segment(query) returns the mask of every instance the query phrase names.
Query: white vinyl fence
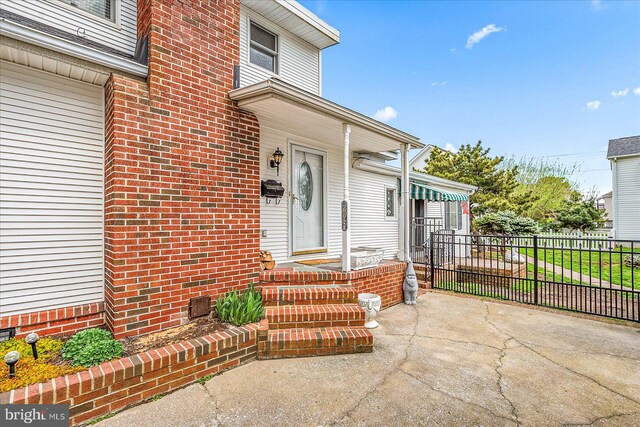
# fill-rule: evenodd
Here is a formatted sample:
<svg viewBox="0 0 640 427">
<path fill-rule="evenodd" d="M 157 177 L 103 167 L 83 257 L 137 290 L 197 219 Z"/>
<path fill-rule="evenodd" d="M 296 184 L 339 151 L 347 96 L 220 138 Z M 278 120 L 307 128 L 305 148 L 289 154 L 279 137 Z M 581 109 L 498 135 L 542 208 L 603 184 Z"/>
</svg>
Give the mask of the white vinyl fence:
<svg viewBox="0 0 640 427">
<path fill-rule="evenodd" d="M 610 232 L 600 232 L 596 231 L 590 232 L 553 232 L 549 231 L 538 234 L 538 246 L 541 248 L 564 248 L 601 249 L 605 249 L 609 250 L 613 248 L 614 244 Z"/>
</svg>

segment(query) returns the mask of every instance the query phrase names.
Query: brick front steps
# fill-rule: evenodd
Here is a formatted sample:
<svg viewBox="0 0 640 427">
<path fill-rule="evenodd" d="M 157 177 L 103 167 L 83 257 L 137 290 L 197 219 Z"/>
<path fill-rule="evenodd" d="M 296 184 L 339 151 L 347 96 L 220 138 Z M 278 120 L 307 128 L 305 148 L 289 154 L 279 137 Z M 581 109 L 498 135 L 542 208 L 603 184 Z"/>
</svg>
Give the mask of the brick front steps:
<svg viewBox="0 0 640 427">
<path fill-rule="evenodd" d="M 101 364 L 84 371 L 0 394 L 0 404 L 70 404 L 70 425 L 76 425 L 149 399 L 159 394 L 167 393 L 195 382 L 200 378 L 226 370 L 252 360 L 256 359 L 258 328 L 257 323 L 240 327 L 233 327 L 228 330 L 181 342 Z"/>
<path fill-rule="evenodd" d="M 370 331 L 364 327 L 365 314 L 363 309 L 357 305 L 357 293 L 354 286 L 329 284 L 323 285 L 289 285 L 280 283 L 274 286 L 263 282 L 262 290 L 263 300 L 266 307 L 265 318 L 260 325 L 258 352 L 258 359 L 328 355 L 369 352 L 373 351 L 373 337 Z"/>
</svg>

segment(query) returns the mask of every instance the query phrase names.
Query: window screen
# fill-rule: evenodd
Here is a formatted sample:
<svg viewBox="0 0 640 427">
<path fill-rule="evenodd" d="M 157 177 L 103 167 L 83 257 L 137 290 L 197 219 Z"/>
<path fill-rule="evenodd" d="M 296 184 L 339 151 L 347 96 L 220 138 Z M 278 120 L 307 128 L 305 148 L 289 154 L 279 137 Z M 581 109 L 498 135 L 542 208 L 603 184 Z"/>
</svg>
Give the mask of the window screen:
<svg viewBox="0 0 640 427">
<path fill-rule="evenodd" d="M 77 8 L 81 10 L 106 19 L 114 21 L 114 13 L 113 8 L 116 0 L 58 0 L 67 4 Z"/>
<path fill-rule="evenodd" d="M 277 36 L 252 22 L 250 25 L 250 57 L 249 59 L 252 64 L 259 66 L 275 73 L 277 69 Z"/>
</svg>

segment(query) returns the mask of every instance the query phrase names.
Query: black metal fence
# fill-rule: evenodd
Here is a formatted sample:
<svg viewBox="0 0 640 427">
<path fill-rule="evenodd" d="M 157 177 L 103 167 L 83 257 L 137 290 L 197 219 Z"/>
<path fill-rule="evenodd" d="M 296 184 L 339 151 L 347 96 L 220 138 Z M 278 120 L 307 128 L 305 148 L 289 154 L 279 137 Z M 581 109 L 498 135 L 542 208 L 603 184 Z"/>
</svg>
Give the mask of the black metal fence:
<svg viewBox="0 0 640 427">
<path fill-rule="evenodd" d="M 444 222 L 443 218 L 437 217 L 414 217 L 412 220 L 412 225 L 410 237 L 410 256 L 414 263 L 428 263 L 429 259 L 431 240 L 431 233 L 438 232 L 444 229 Z"/>
<path fill-rule="evenodd" d="M 453 235 L 435 232 L 430 234 L 426 265 L 434 288 L 502 299 L 627 320 L 640 321 L 640 241 L 582 238 L 523 236 Z M 449 256 L 439 256 L 446 246 Z"/>
</svg>

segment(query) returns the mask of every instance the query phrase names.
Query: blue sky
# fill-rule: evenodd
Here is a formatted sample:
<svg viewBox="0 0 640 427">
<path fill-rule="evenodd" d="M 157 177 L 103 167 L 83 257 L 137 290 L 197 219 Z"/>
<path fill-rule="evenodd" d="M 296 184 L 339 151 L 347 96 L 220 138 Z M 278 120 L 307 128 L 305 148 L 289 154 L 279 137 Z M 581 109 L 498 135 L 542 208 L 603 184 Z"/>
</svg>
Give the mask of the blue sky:
<svg viewBox="0 0 640 427">
<path fill-rule="evenodd" d="M 454 147 L 480 140 L 497 155 L 540 156 L 546 160 L 580 164 L 581 172 L 576 178 L 584 189 L 611 190 L 611 179 L 605 149 L 609 139 L 640 134 L 640 2 L 570 1 L 455 2 L 304 0 L 300 2 L 341 32 L 341 43 L 323 51 L 323 96 L 370 116 L 388 107 L 380 116 L 390 124 L 419 137 L 425 143 Z"/>
</svg>

